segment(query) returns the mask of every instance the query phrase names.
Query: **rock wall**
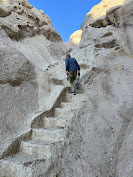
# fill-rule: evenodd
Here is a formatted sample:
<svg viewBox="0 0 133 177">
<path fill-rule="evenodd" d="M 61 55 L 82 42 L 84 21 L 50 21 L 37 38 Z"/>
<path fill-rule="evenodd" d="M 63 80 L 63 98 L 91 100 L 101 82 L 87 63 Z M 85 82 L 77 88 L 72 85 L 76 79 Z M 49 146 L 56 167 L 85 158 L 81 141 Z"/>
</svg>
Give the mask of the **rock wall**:
<svg viewBox="0 0 133 177">
<path fill-rule="evenodd" d="M 60 160 L 56 159 L 54 168 L 50 167 L 47 176 L 51 174 L 51 177 L 55 175 L 54 170 L 56 171 L 56 176 L 61 177 L 75 177 L 79 176 L 84 177 L 132 177 L 133 172 L 132 163 L 132 154 L 133 134 L 132 130 L 133 120 L 133 81 L 132 77 L 133 73 L 132 69 L 133 63 L 133 36 L 132 38 L 133 17 L 132 13 L 133 7 L 133 0 L 128 0 L 123 6 L 119 5 L 108 10 L 105 16 L 93 19 L 91 15 L 87 15 L 85 20 L 81 27 L 82 33 L 81 41 L 77 47 L 70 42 L 63 44 L 62 40 L 58 33 L 54 30 L 48 17 L 42 12 L 34 8 L 25 0 L 14 1 L 9 0 L 3 4 L 0 0 L 0 60 L 1 64 L 0 75 L 0 93 L 1 110 L 0 123 L 0 158 L 12 154 L 12 144 L 20 139 L 29 139 L 31 128 L 31 122 L 44 111 L 49 110 L 57 99 L 62 90 L 67 84 L 63 81 L 65 77 L 64 66 L 64 61 L 62 61 L 66 52 L 71 52 L 72 57 L 75 57 L 80 64 L 81 68 L 81 84 L 86 93 L 86 101 L 79 112 L 79 109 L 68 133 L 68 141 L 64 145 L 63 152 L 60 156 Z M 18 146 L 14 144 L 17 153 Z"/>
<path fill-rule="evenodd" d="M 90 11 L 90 12 L 87 13 L 87 15 L 91 14 L 94 19 L 95 19 L 104 15 L 106 15 L 107 10 L 115 6 L 119 5 L 123 5 L 125 2 L 125 0 L 115 0 L 111 1 L 107 0 L 102 0 L 99 4 L 94 6 Z"/>
<path fill-rule="evenodd" d="M 30 132 L 31 128 L 31 123 L 36 116 L 44 111 L 49 109 L 53 104 L 62 90 L 63 86 L 62 82 L 58 78 L 54 79 L 57 73 L 51 75 L 49 70 L 51 66 L 55 65 L 55 63 L 57 67 L 59 61 L 65 62 L 63 60 L 66 49 L 65 45 L 64 45 L 60 35 L 54 29 L 48 16 L 43 13 L 45 12 L 37 10 L 33 7 L 25 0 L 10 0 L 6 1 L 0 1 L 0 61 L 1 65 L 0 74 L 0 101 L 1 105 L 0 128 L 0 157 L 3 157 L 8 151 L 11 152 L 12 144 L 26 135 L 27 137 Z M 17 145 L 16 150 L 17 152 Z"/>
<path fill-rule="evenodd" d="M 119 5 L 123 5 L 125 1 L 126 0 L 115 0 L 111 1 L 107 0 L 102 0 L 100 3 L 92 7 L 92 9 L 88 12 L 86 16 L 87 16 L 91 15 L 93 19 L 95 19 L 103 16 L 106 15 L 107 10 L 109 10 L 111 8 Z M 69 40 L 76 44 L 79 44 L 81 39 L 82 31 L 83 30 L 78 30 L 76 31 L 71 35 Z"/>
<path fill-rule="evenodd" d="M 63 167 L 59 176 L 61 177 L 65 176 L 69 177 L 73 176 L 94 177 L 133 177 L 132 156 L 133 152 L 132 147 L 133 142 L 132 140 L 133 132 L 132 128 L 133 122 L 133 81 L 132 77 L 133 71 L 132 72 L 133 62 L 133 52 L 132 48 L 133 44 L 132 34 L 133 24 L 133 17 L 132 13 L 133 7 L 133 1 L 126 1 L 126 3 L 122 6 L 114 7 L 107 11 L 106 15 L 104 17 L 94 20 L 89 14 L 86 18 L 81 28 L 83 30 L 81 41 L 77 49 L 76 49 L 70 54 L 82 63 L 90 65 L 90 69 L 82 77 L 83 81 L 88 97 L 86 95 L 87 102 L 86 106 L 82 109 L 78 119 L 73 128 L 73 132 L 70 136 L 70 145 L 67 149 L 64 154 L 62 163 Z"/>
<path fill-rule="evenodd" d="M 18 41 L 24 38 L 31 37 L 32 37 L 38 34 L 43 34 L 48 40 L 55 41 L 60 41 L 62 40 L 60 36 L 55 30 L 51 24 L 51 22 L 48 16 L 44 14 L 44 12 L 40 10 L 40 11 L 35 8 L 29 4 L 29 2 L 25 0 L 9 0 L 4 4 L 4 8 L 3 9 L 3 4 L 0 5 L 0 9 L 1 13 L 0 12 L 0 17 L 4 17 L 5 18 L 0 18 L 1 27 L 5 30 L 8 36 L 12 39 L 14 39 Z"/>
</svg>

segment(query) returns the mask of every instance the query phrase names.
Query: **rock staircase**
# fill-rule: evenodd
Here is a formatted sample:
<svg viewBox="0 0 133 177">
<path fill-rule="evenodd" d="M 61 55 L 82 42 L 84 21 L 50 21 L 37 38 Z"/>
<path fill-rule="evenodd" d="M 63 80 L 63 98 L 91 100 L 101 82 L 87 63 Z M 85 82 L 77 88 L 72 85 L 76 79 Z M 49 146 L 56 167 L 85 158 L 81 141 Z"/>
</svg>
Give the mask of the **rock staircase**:
<svg viewBox="0 0 133 177">
<path fill-rule="evenodd" d="M 53 116 L 42 117 L 41 124 L 40 126 L 33 127 L 31 131 L 31 135 L 29 140 L 25 141 L 21 141 L 19 148 L 18 153 L 0 160 L 0 177 L 47 177 L 46 172 L 48 175 L 48 171 L 51 165 L 52 161 L 54 162 L 57 155 L 61 153 L 61 149 L 62 147 L 68 132 L 69 132 L 69 127 L 71 126 L 73 118 L 78 109 L 79 109 L 78 104 L 79 102 L 83 101 L 85 95 L 81 94 L 73 95 L 66 93 L 66 94 L 63 100 L 59 105 L 58 107 L 55 107 L 52 114 Z M 55 175 L 52 175 L 52 177 L 56 177 L 56 173 Z"/>
</svg>

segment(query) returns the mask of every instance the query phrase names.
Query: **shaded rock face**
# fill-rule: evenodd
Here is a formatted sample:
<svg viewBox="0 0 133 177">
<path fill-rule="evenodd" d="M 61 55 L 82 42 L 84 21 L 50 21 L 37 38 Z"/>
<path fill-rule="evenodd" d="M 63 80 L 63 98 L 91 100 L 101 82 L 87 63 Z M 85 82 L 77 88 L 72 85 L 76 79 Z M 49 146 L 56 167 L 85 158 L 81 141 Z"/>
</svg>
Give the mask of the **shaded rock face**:
<svg viewBox="0 0 133 177">
<path fill-rule="evenodd" d="M 4 31 L 0 28 L 0 61 L 1 65 L 0 74 L 0 90 L 1 94 L 0 97 L 1 101 L 0 132 L 0 156 L 4 153 L 5 149 L 7 149 L 10 144 L 14 141 L 15 137 L 17 137 L 29 130 L 28 126 L 26 122 L 30 117 L 30 115 L 35 113 L 39 107 L 38 103 L 38 88 L 36 80 L 36 76 L 35 67 L 27 60 L 23 54 L 18 51 L 13 43 L 6 35 Z"/>
<path fill-rule="evenodd" d="M 70 146 L 64 154 L 64 158 L 62 171 L 60 175 L 61 177 L 65 176 L 72 177 L 70 176 L 97 177 L 133 177 L 132 157 L 133 151 L 131 147 L 133 142 L 132 138 L 133 134 L 132 126 L 133 124 L 133 81 L 132 77 L 133 71 L 132 72 L 133 62 L 133 52 L 132 48 L 133 44 L 132 34 L 133 16 L 132 12 L 133 8 L 133 1 L 126 1 L 126 3 L 122 6 L 118 6 L 111 9 L 107 12 L 106 16 L 94 20 L 91 15 L 87 16 L 81 28 L 83 32 L 80 44 L 71 54 L 74 57 L 81 63 L 85 63 L 91 66 L 90 68 L 83 77 L 84 87 L 86 86 L 86 91 L 88 94 L 86 108 L 82 109 L 80 115 L 74 128 L 74 134 L 70 136 L 71 140 Z"/>
<path fill-rule="evenodd" d="M 27 0 L 9 0 L 5 1 L 0 1 L 0 25 L 1 27 L 6 33 L 14 42 L 18 42 L 16 44 L 21 51 L 23 53 L 22 48 L 26 50 L 27 50 L 27 45 L 25 49 L 25 45 L 27 44 L 29 49 L 32 47 L 32 51 L 34 52 L 34 46 L 33 48 L 31 44 L 37 42 L 36 47 L 37 48 L 41 46 L 44 46 L 45 53 L 47 52 L 46 56 L 51 59 L 47 59 L 48 61 L 50 60 L 50 63 L 54 62 L 52 58 L 60 59 L 62 55 L 64 55 L 66 49 L 64 45 L 61 37 L 55 30 L 51 23 L 51 21 L 47 15 L 41 10 L 38 10 L 31 5 Z M 33 53 L 28 59 L 31 58 L 37 58 L 38 56 L 37 54 Z M 39 54 L 42 55 L 42 51 L 40 52 L 41 49 L 37 50 Z M 42 62 L 43 61 L 43 57 L 41 57 Z M 19 46 L 19 42 L 21 42 L 21 43 Z M 56 45 L 53 44 L 56 42 Z M 29 40 L 26 39 L 31 39 Z M 49 62 L 47 65 L 48 66 Z"/>
<path fill-rule="evenodd" d="M 58 85 L 58 79 L 53 80 L 53 75 L 48 74 L 49 67 L 61 60 L 66 51 L 66 49 L 60 36 L 55 30 L 51 24 L 49 17 L 45 15 L 43 11 L 40 11 L 31 6 L 26 0 L 9 0 L 7 1 L 0 1 L 0 61 L 1 65 L 0 70 L 0 106 L 1 110 L 0 119 L 0 158 L 8 154 L 12 154 L 12 146 L 16 147 L 15 150 L 17 153 L 19 142 L 19 140 L 30 134 L 32 121 L 36 116 L 45 110 L 49 109 L 62 89 L 63 86 L 59 83 Z M 57 91 L 56 96 L 54 93 Z"/>
<path fill-rule="evenodd" d="M 71 41 L 69 41 L 64 43 L 66 47 L 66 53 L 69 53 L 73 51 L 73 50 L 78 46 Z"/>
<path fill-rule="evenodd" d="M 115 0 L 111 1 L 107 0 L 101 0 L 103 1 L 93 7 L 87 14 L 86 16 L 87 16 L 91 15 L 93 19 L 95 19 L 103 16 L 107 14 L 105 13 L 111 8 L 119 5 L 123 5 L 125 1 L 126 0 Z M 79 31 L 75 31 L 70 37 L 70 39 L 73 43 L 78 44 L 80 43 L 82 32 L 82 30 L 77 30 Z"/>
<path fill-rule="evenodd" d="M 85 20 L 81 27 L 82 33 L 81 41 L 76 48 L 70 41 L 64 45 L 60 37 L 51 26 L 49 18 L 41 12 L 35 9 L 26 1 L 21 0 L 19 1 L 8 1 L 4 6 L 0 4 L 0 60 L 1 64 L 0 73 L 0 101 L 1 105 L 0 128 L 0 158 L 17 153 L 20 142 L 18 141 L 29 140 L 31 133 L 31 124 L 34 128 L 35 123 L 41 124 L 37 118 L 42 112 L 50 110 L 57 99 L 61 91 L 67 84 L 63 81 L 65 77 L 65 72 L 64 63 L 61 63 L 59 59 L 63 59 L 66 52 L 71 52 L 71 56 L 76 58 L 81 67 L 81 73 L 85 72 L 81 76 L 81 86 L 85 91 L 85 101 L 82 106 L 80 111 L 78 110 L 74 120 L 72 121 L 70 130 L 67 135 L 67 141 L 65 142 L 61 153 L 57 154 L 57 159 L 49 168 L 46 175 L 43 172 L 43 168 L 39 168 L 42 174 L 37 176 L 78 177 L 76 176 L 87 177 L 133 177 L 132 159 L 133 149 L 133 132 L 132 128 L 133 124 L 133 70 L 133 40 L 132 35 L 133 17 L 132 13 L 133 5 L 133 1 L 129 0 L 122 6 L 116 6 L 107 11 L 107 15 L 94 20 L 91 15 L 87 15 Z M 68 96 L 74 98 L 72 94 Z M 70 111 L 65 109 L 68 113 Z M 30 174 L 34 176 L 37 174 Z"/>
<path fill-rule="evenodd" d="M 82 31 L 83 30 L 80 30 L 76 31 L 71 35 L 69 39 L 72 43 L 77 44 L 79 44 L 81 39 Z"/>
<path fill-rule="evenodd" d="M 32 37 L 38 34 L 38 35 L 43 34 L 48 40 L 53 41 L 60 41 L 62 40 L 60 36 L 55 30 L 51 24 L 51 22 L 48 16 L 44 14 L 44 12 L 36 9 L 29 4 L 27 0 L 20 0 L 22 1 L 16 0 L 8 0 L 4 5 L 3 7 L 3 4 L 0 4 L 0 20 L 1 26 L 6 32 L 9 37 L 18 41 L 24 38 L 31 37 Z"/>
<path fill-rule="evenodd" d="M 132 129 L 133 119 L 132 115 L 133 105 L 132 103 L 133 99 L 133 92 L 132 90 L 133 86 L 132 73 L 132 69 L 129 67 L 133 65 L 133 59 L 128 56 L 124 51 L 114 52 L 114 53 L 103 61 L 100 57 L 96 59 L 96 62 L 90 76 L 88 72 L 88 79 L 85 80 L 86 90 L 88 94 L 86 105 L 80 112 L 79 116 L 75 124 L 73 132 L 70 136 L 70 146 L 65 152 L 63 159 L 63 166 L 62 170 L 61 177 L 66 176 L 75 176 L 96 177 L 94 176 L 105 177 L 109 176 L 118 177 L 132 177 L 132 167 L 129 168 L 129 164 L 132 164 L 132 139 L 133 134 Z"/>
<path fill-rule="evenodd" d="M 92 63 L 88 60 L 91 60 L 93 64 L 93 57 L 102 56 L 107 56 L 111 51 L 118 50 L 121 48 L 125 50 L 129 53 L 132 51 L 132 35 L 130 35 L 132 30 L 132 1 L 128 2 L 130 3 L 125 3 L 125 5 L 123 6 L 118 6 L 114 7 L 107 11 L 107 12 L 106 16 L 103 16 L 94 20 L 91 15 L 87 15 L 85 20 L 81 27 L 82 33 L 82 37 L 79 46 L 81 52 L 79 53 L 77 48 L 73 53 L 80 60 L 90 64 Z"/>
</svg>

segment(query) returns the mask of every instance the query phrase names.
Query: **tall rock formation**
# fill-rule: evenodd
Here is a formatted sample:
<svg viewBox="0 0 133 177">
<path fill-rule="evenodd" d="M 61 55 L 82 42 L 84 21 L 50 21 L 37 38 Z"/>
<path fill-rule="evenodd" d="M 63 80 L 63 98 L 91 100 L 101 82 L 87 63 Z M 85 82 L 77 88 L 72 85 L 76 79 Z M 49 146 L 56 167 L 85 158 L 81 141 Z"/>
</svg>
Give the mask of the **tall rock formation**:
<svg viewBox="0 0 133 177">
<path fill-rule="evenodd" d="M 79 44 L 81 39 L 82 31 L 83 30 L 79 30 L 75 32 L 70 36 L 69 40 L 73 43 L 76 44 Z"/>
<path fill-rule="evenodd" d="M 39 35 L 41 34 L 45 36 L 46 38 L 47 39 L 51 41 L 60 41 L 62 40 L 60 36 L 54 29 L 48 16 L 44 14 L 44 12 L 40 10 L 40 11 L 31 6 L 26 0 L 21 1 L 15 0 L 9 0 L 6 2 L 5 0 L 4 2 L 0 7 L 1 12 L 0 16 L 5 18 L 1 18 L 0 20 L 1 26 L 6 32 L 8 36 L 12 39 L 19 41 L 23 39 L 28 37 L 32 37 L 38 34 Z M 3 6 L 4 4 L 4 8 Z"/>
<path fill-rule="evenodd" d="M 69 177 L 73 176 L 94 177 L 133 177 L 133 166 L 132 157 L 133 151 L 132 147 L 133 143 L 133 131 L 132 127 L 133 123 L 133 81 L 132 77 L 133 73 L 133 29 L 133 0 L 126 1 L 124 5 L 114 7 L 108 10 L 105 16 L 94 19 L 88 14 L 81 28 L 82 32 L 83 30 L 81 41 L 77 48 L 70 54 L 79 61 L 90 65 L 90 68 L 83 78 L 84 84 L 86 85 L 88 94 L 87 102 L 85 110 L 82 110 L 82 115 L 79 119 L 75 127 L 75 137 L 72 138 L 70 152 L 65 154 L 64 157 L 69 156 L 63 161 L 64 166 L 63 171 L 60 176 L 65 176 Z"/>
<path fill-rule="evenodd" d="M 107 0 L 102 0 L 102 2 L 94 6 L 87 14 L 88 15 L 92 15 L 92 18 L 95 19 L 100 17 L 106 15 L 107 10 L 109 10 L 109 9 L 118 5 L 120 5 L 124 4 L 125 0 L 115 0 L 111 1 Z M 73 42 L 74 43 L 79 44 L 81 39 L 82 31 L 83 30 L 79 30 L 75 32 L 71 35 L 69 40 Z"/>
<path fill-rule="evenodd" d="M 53 28 L 49 19 L 43 12 L 34 8 L 25 0 L 8 0 L 6 4 L 0 1 L 0 61 L 1 65 L 0 74 L 0 106 L 1 110 L 0 121 L 0 173 L 1 177 L 26 177 L 24 176 L 33 177 L 75 177 L 79 176 L 84 177 L 133 177 L 133 162 L 132 164 L 133 144 L 133 81 L 132 77 L 133 59 L 133 0 L 128 0 L 122 5 L 115 6 L 108 10 L 104 16 L 94 19 L 91 14 L 87 15 L 81 27 L 82 33 L 81 40 L 78 46 L 68 46 L 71 42 L 64 45 L 60 36 Z M 64 59 L 64 55 L 67 51 L 71 52 L 72 57 L 75 57 L 80 64 L 81 68 L 81 89 L 75 97 L 69 94 L 65 96 L 67 84 L 65 81 L 64 62 L 58 59 Z M 18 153 L 19 151 L 19 156 L 11 156 Z M 29 154 L 25 157 L 22 152 Z M 30 153 L 30 159 L 26 158 Z M 48 140 L 45 143 L 41 140 Z M 50 145 L 48 141 L 53 141 Z M 46 161 L 46 157 L 51 157 L 47 160 Z M 52 152 L 54 155 L 50 156 Z"/>
<path fill-rule="evenodd" d="M 31 6 L 27 0 L 8 0 L 6 1 L 0 1 L 0 61 L 1 65 L 0 74 L 0 100 L 1 105 L 0 128 L 0 157 L 7 153 L 12 145 L 16 140 L 30 131 L 31 123 L 33 119 L 38 113 L 48 109 L 54 101 L 64 86 L 56 86 L 56 81 L 52 81 L 52 77 L 56 75 L 52 76 L 47 72 L 48 68 L 62 59 L 62 58 L 65 53 L 65 47 L 61 37 L 54 29 L 48 16 L 43 13 L 45 12 L 38 10 Z M 50 94 L 53 94 L 55 98 L 51 97 L 50 98 Z M 54 94 L 58 89 L 56 96 Z M 49 98 L 51 99 L 49 102 Z"/>
</svg>

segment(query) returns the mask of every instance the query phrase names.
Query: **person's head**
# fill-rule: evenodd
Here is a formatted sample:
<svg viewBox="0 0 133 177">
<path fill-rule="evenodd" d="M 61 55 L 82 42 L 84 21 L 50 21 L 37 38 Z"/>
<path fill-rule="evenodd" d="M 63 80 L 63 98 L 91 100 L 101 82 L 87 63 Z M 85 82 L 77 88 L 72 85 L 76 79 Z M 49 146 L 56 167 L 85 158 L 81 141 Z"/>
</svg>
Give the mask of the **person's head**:
<svg viewBox="0 0 133 177">
<path fill-rule="evenodd" d="M 70 54 L 66 54 L 66 58 L 70 58 L 71 57 Z"/>
</svg>

